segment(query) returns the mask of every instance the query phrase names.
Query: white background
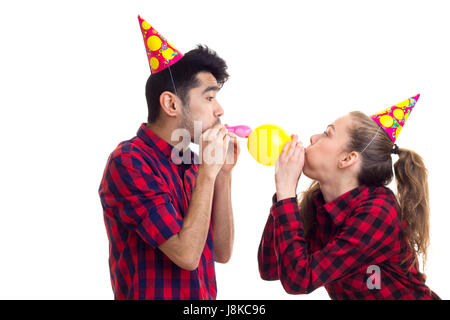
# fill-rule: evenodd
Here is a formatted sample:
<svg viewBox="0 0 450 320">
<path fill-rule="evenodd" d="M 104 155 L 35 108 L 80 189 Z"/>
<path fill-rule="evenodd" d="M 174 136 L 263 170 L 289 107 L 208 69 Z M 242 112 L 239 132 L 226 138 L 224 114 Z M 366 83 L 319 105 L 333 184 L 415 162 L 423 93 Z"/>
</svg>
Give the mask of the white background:
<svg viewBox="0 0 450 320">
<path fill-rule="evenodd" d="M 231 78 L 217 97 L 226 111 L 222 123 L 256 126 L 266 123 L 277 123 L 289 133 L 297 133 L 307 146 L 312 133 L 322 132 L 330 122 L 352 110 L 374 113 L 421 92 L 421 97 L 398 141 L 398 146 L 413 149 L 423 156 L 428 167 L 431 199 L 431 244 L 426 272 L 428 285 L 444 299 L 450 298 L 450 281 L 448 277 L 449 254 L 448 163 L 450 63 L 448 1 L 164 1 L 2 1 L 0 5 L 0 78 L 1 136 L 2 140 L 0 174 L 0 299 L 112 299 L 108 262 L 108 245 L 100 201 L 97 191 L 108 155 L 120 141 L 131 139 L 147 115 L 144 87 L 150 73 L 137 18 L 139 13 L 183 53 L 200 43 L 209 45 L 227 61 Z M 269 210 L 274 189 L 274 168 L 260 165 L 252 159 L 242 140 L 242 154 L 234 171 L 233 194 L 236 233 L 233 257 L 227 265 L 216 264 L 218 291 L 217 299 L 329 299 L 323 287 L 306 296 L 287 295 L 279 282 L 266 282 L 259 278 L 256 258 L 258 245 Z M 310 182 L 302 176 L 299 192 Z"/>
</svg>

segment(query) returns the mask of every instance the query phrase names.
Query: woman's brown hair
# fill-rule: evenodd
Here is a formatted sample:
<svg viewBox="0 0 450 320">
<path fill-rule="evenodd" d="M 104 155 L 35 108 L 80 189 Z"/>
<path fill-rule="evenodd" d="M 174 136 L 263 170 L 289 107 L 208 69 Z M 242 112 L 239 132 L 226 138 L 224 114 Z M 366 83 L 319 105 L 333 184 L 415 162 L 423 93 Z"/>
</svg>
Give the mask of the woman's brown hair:
<svg viewBox="0 0 450 320">
<path fill-rule="evenodd" d="M 354 120 L 354 126 L 349 129 L 350 140 L 347 147 L 347 151 L 355 151 L 359 152 L 362 160 L 358 178 L 359 185 L 376 186 L 387 186 L 391 181 L 395 172 L 397 191 L 396 195 L 399 207 L 400 220 L 406 225 L 404 230 L 411 256 L 407 257 L 410 262 L 409 267 L 417 263 L 417 257 L 421 254 L 425 266 L 427 250 L 429 243 L 429 200 L 427 170 L 422 159 L 415 151 L 399 148 L 398 153 L 399 159 L 392 165 L 392 151 L 395 145 L 385 131 L 375 122 L 362 112 L 356 111 L 350 113 Z M 308 236 L 314 225 L 316 210 L 313 199 L 320 191 L 320 186 L 317 181 L 313 181 L 309 188 L 303 193 L 299 205 L 305 228 L 305 235 Z"/>
</svg>

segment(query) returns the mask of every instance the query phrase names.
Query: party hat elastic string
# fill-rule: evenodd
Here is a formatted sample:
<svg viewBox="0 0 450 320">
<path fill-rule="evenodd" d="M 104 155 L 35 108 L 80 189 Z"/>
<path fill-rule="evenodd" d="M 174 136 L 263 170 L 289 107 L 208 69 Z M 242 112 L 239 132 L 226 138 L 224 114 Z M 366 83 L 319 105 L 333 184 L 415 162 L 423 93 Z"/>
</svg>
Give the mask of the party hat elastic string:
<svg viewBox="0 0 450 320">
<path fill-rule="evenodd" d="M 371 144 L 374 140 L 378 134 L 379 131 L 381 127 L 379 125 L 375 135 L 374 136 L 371 140 L 361 152 L 361 153 L 365 153 L 364 152 Z"/>
<path fill-rule="evenodd" d="M 171 80 L 174 88 L 175 94 L 176 95 L 178 96 L 176 89 L 176 88 L 172 74 L 170 66 L 168 66 L 168 68 Z"/>
</svg>

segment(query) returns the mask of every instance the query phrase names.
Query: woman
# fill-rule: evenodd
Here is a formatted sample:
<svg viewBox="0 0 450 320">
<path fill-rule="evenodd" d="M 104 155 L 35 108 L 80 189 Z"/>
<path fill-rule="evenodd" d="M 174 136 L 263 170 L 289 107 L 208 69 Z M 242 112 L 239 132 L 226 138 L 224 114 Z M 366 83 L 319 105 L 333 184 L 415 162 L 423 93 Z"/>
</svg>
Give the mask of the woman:
<svg viewBox="0 0 450 320">
<path fill-rule="evenodd" d="M 413 151 L 399 148 L 394 144 L 396 136 L 392 140 L 385 128 L 376 123 L 375 116 L 371 118 L 360 112 L 352 112 L 329 125 L 324 133 L 312 136 L 310 145 L 305 149 L 296 135 L 292 135 L 292 142 L 286 144 L 278 160 L 275 172 L 276 192 L 258 251 L 259 272 L 263 280 L 280 280 L 285 290 L 292 294 L 306 294 L 324 285 L 332 299 L 440 299 L 437 295 L 425 285 L 425 275 L 419 272 L 418 255 L 425 257 L 429 239 L 429 215 L 427 173 L 421 157 Z M 314 181 L 298 203 L 296 195 L 297 185 L 302 172 Z M 397 188 L 397 197 L 386 186 L 393 178 L 392 157 L 394 152 L 399 158 L 394 165 Z M 418 97 L 409 99 L 413 107 Z"/>
</svg>

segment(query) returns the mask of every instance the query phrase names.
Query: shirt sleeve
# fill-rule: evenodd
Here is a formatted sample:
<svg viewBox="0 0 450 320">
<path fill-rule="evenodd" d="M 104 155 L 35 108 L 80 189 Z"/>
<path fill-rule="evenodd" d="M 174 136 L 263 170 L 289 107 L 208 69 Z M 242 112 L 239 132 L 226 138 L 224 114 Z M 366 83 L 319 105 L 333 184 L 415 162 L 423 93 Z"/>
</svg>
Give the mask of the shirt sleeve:
<svg viewBox="0 0 450 320">
<path fill-rule="evenodd" d="M 278 202 L 270 209 L 274 220 L 274 243 L 278 264 L 280 280 L 284 288 L 288 293 L 295 294 L 309 293 L 320 287 L 359 271 L 366 266 L 380 263 L 388 259 L 393 251 L 393 246 L 397 243 L 393 236 L 395 229 L 392 214 L 392 205 L 387 201 L 374 200 L 365 203 L 359 207 L 354 209 L 341 227 L 335 238 L 319 250 L 312 253 L 308 252 L 298 205 L 296 198 L 289 198 Z"/>
<path fill-rule="evenodd" d="M 181 230 L 182 222 L 181 214 L 174 207 L 172 197 L 166 182 L 152 172 L 151 168 L 141 159 L 135 155 L 125 154 L 121 154 L 112 158 L 106 170 L 105 179 L 106 188 L 103 192 L 102 197 L 103 204 L 110 208 L 114 219 L 118 220 L 125 227 L 138 233 L 141 238 L 150 245 L 155 248 L 159 246 L 172 236 Z"/>
<path fill-rule="evenodd" d="M 260 275 L 263 280 L 279 280 L 277 263 L 277 259 L 275 254 L 274 239 L 274 217 L 270 214 L 267 220 L 258 249 L 258 261 L 259 271 Z M 273 205 L 276 201 L 276 193 L 272 199 Z"/>
</svg>

